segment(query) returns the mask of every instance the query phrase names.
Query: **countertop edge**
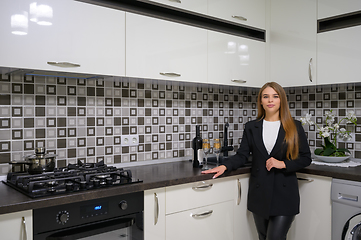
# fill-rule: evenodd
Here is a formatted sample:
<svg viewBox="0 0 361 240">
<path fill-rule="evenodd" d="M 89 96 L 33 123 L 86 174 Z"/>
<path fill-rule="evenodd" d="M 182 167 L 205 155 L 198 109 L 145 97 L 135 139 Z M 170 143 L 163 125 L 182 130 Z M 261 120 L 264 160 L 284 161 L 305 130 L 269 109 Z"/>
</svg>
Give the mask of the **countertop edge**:
<svg viewBox="0 0 361 240">
<path fill-rule="evenodd" d="M 201 169 L 192 169 L 191 164 L 187 162 L 178 162 L 176 163 L 165 163 L 157 164 L 147 167 L 144 166 L 131 168 L 132 172 L 134 170 L 136 177 L 145 180 L 141 183 L 137 183 L 126 185 L 75 193 L 56 195 L 48 197 L 30 198 L 0 182 L 0 192 L 2 196 L 0 200 L 0 214 L 4 214 L 21 211 L 49 207 L 57 205 L 65 204 L 103 198 L 107 197 L 159 188 L 200 181 L 211 180 L 214 174 L 201 174 Z M 319 166 L 313 164 L 297 172 L 303 173 L 341 179 L 361 182 L 361 167 L 344 168 L 325 166 Z M 250 167 L 244 167 L 228 172 L 218 178 L 222 178 L 250 173 Z"/>
</svg>

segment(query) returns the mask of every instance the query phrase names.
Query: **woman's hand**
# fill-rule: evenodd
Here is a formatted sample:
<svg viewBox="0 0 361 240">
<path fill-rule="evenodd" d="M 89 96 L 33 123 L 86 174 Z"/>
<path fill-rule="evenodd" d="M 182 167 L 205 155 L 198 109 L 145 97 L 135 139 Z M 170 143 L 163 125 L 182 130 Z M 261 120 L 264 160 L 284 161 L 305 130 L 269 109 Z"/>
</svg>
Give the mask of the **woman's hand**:
<svg viewBox="0 0 361 240">
<path fill-rule="evenodd" d="M 274 168 L 281 169 L 286 168 L 285 163 L 282 161 L 280 161 L 272 157 L 270 158 L 266 161 L 266 167 L 269 172 L 272 168 Z"/>
<path fill-rule="evenodd" d="M 221 165 L 217 167 L 215 167 L 215 168 L 200 172 L 203 174 L 217 173 L 212 177 L 215 178 L 216 178 L 221 175 L 227 170 L 226 166 L 222 165 Z"/>
</svg>

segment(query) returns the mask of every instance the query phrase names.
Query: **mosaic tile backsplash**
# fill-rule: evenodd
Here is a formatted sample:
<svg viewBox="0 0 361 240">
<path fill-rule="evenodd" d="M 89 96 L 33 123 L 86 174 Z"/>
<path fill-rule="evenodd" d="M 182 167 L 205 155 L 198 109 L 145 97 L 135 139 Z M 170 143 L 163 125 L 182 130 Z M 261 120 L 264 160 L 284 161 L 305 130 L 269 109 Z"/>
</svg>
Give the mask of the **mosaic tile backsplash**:
<svg viewBox="0 0 361 240">
<path fill-rule="evenodd" d="M 0 80 L 0 174 L 6 174 L 10 167 L 5 163 L 22 160 L 25 155 L 33 154 L 36 147 L 45 147 L 48 152 L 57 154 L 57 168 L 79 160 L 86 162 L 95 162 L 103 160 L 108 164 L 178 158 L 191 159 L 193 154 L 191 142 L 195 135 L 195 125 L 202 125 L 202 137 L 212 139 L 219 138 L 223 139 L 224 123 L 229 122 L 229 141 L 237 148 L 241 139 L 243 126 L 248 121 L 257 117 L 256 99 L 259 89 L 253 88 L 139 79 L 120 77 L 111 77 L 103 79 L 82 79 L 38 76 L 8 75 L 2 74 Z M 292 115 L 297 119 L 311 112 L 317 122 L 322 122 L 324 112 L 331 109 L 339 116 L 344 116 L 348 110 L 355 110 L 357 117 L 361 117 L 361 84 L 340 84 L 319 86 L 286 88 Z M 355 137 L 349 142 L 340 144 L 351 150 L 354 157 L 361 158 L 361 123 L 355 130 Z M 311 151 L 322 143 L 322 139 L 318 138 L 314 126 L 305 128 L 308 135 Z M 121 140 L 124 135 L 139 136 L 139 146 L 124 146 Z"/>
</svg>

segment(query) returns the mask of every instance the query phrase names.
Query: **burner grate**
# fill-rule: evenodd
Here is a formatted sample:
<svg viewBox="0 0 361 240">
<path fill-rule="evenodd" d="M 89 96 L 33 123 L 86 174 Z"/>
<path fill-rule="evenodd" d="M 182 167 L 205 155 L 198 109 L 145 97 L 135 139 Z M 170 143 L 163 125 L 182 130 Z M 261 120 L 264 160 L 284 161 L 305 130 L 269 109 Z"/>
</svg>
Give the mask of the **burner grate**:
<svg viewBox="0 0 361 240">
<path fill-rule="evenodd" d="M 141 182 L 143 180 L 132 178 L 131 172 L 132 171 L 105 165 L 102 161 L 98 163 L 74 164 L 70 164 L 66 167 L 54 169 L 54 172 L 48 172 L 46 173 L 33 175 L 25 173 L 8 173 L 7 181 L 2 181 L 9 186 L 10 186 L 32 198 L 43 196 L 76 192 L 108 187 L 116 186 Z"/>
</svg>

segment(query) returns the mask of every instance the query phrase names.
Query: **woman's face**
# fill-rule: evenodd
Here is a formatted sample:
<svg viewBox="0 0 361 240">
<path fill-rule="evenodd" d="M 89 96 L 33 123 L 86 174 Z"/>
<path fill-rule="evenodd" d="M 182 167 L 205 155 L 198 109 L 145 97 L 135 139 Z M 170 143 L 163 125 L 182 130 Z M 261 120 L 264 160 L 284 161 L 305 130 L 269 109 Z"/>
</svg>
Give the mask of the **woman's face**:
<svg viewBox="0 0 361 240">
<path fill-rule="evenodd" d="M 279 113 L 280 105 L 280 98 L 277 92 L 271 87 L 268 87 L 264 89 L 261 96 L 261 103 L 263 108 L 264 108 L 266 115 L 267 116 L 274 115 L 275 113 Z"/>
</svg>

